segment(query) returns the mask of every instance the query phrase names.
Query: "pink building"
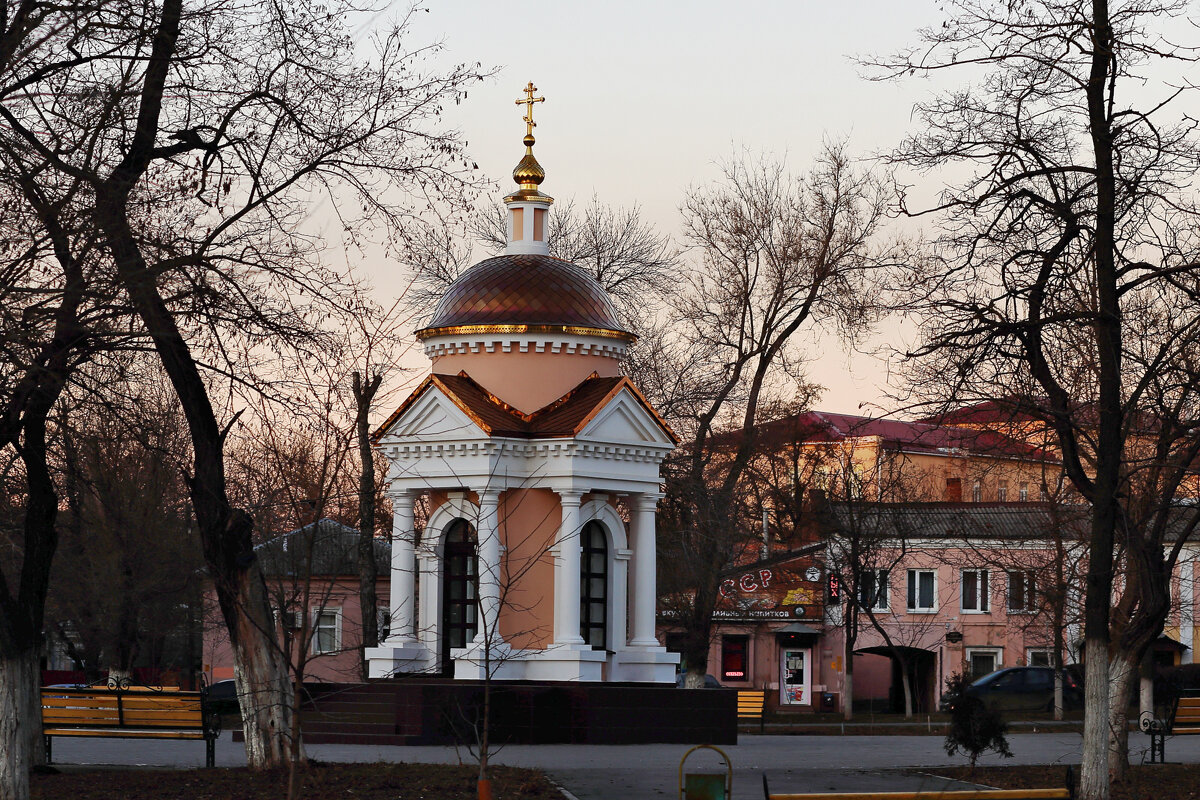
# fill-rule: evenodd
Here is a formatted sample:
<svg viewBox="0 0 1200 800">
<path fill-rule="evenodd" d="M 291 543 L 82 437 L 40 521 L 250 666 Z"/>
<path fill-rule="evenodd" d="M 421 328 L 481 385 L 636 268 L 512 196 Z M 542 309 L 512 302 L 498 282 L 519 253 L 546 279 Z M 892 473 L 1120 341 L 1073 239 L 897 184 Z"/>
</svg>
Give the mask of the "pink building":
<svg viewBox="0 0 1200 800">
<path fill-rule="evenodd" d="M 265 575 L 277 630 L 277 640 L 292 653 L 291 664 L 296 664 L 302 638 L 308 642 L 305 680 L 320 682 L 356 682 L 362 680 L 361 611 L 357 557 L 359 531 L 326 518 L 318 522 L 271 539 L 255 548 Z M 210 682 L 233 678 L 233 659 L 225 623 L 216 604 L 215 594 L 210 590 L 205 593 L 205 620 L 203 642 L 203 668 Z M 389 623 L 387 575 L 391 548 L 386 540 L 375 540 L 376 572 L 381 576 L 376 587 L 378 606 L 375 610 L 382 639 L 386 637 Z"/>
</svg>

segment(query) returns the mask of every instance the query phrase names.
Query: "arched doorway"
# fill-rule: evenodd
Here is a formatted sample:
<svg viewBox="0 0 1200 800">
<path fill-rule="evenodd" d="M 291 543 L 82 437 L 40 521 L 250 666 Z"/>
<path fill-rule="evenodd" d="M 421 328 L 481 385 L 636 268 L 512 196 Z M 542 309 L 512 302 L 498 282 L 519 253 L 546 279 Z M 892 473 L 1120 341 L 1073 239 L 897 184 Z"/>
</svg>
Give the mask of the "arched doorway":
<svg viewBox="0 0 1200 800">
<path fill-rule="evenodd" d="M 478 615 L 478 562 L 476 533 L 474 527 L 462 518 L 453 521 L 446 533 L 443 555 L 441 642 L 441 667 L 443 674 L 453 675 L 452 649 L 465 647 L 476 636 Z"/>
<path fill-rule="evenodd" d="M 607 650 L 608 628 L 608 579 L 609 573 L 607 532 L 600 522 L 594 520 L 587 523 L 581 531 L 580 620 L 580 634 L 586 644 L 596 650 Z"/>
</svg>

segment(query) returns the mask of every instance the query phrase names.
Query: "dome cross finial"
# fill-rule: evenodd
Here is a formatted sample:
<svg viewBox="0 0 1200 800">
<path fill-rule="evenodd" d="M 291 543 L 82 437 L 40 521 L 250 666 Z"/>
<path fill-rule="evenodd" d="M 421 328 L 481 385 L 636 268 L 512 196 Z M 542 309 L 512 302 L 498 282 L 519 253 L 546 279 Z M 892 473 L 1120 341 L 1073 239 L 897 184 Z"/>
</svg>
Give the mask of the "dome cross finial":
<svg viewBox="0 0 1200 800">
<path fill-rule="evenodd" d="M 533 103 L 545 102 L 545 97 L 533 97 L 538 90 L 531 80 L 527 85 L 524 90 L 526 97 L 515 101 L 515 105 L 526 105 L 526 110 L 523 120 L 527 126 L 526 139 L 525 143 L 527 147 L 532 146 L 533 142 L 533 128 L 537 126 L 533 119 Z"/>
</svg>

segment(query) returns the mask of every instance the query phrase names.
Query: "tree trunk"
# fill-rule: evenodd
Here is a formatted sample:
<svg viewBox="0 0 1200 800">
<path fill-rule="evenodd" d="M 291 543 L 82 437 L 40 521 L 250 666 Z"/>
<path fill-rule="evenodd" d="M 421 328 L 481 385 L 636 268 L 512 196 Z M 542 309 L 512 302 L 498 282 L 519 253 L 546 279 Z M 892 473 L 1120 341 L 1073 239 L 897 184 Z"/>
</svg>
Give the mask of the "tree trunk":
<svg viewBox="0 0 1200 800">
<path fill-rule="evenodd" d="M 1128 764 L 1128 710 L 1132 696 L 1134 682 L 1138 677 L 1138 669 L 1141 659 L 1138 654 L 1126 651 L 1114 653 L 1109 665 L 1109 677 L 1110 685 L 1108 771 L 1110 783 L 1124 780 Z"/>
<path fill-rule="evenodd" d="M 382 375 L 378 373 L 365 383 L 357 370 L 352 376 L 352 388 L 356 404 L 356 433 L 360 459 L 360 468 L 358 494 L 359 506 L 359 530 L 358 557 L 360 588 L 360 606 L 362 610 L 361 665 L 363 681 L 369 679 L 369 665 L 365 656 L 365 649 L 379 645 L 378 619 L 374 611 L 378 603 L 376 590 L 377 568 L 374 553 L 375 515 L 375 471 L 368 424 L 373 399 L 381 383 Z M 397 598 L 390 598 L 391 608 L 398 607 Z"/>
<path fill-rule="evenodd" d="M 907 669 L 907 665 L 901 662 L 902 689 L 904 694 L 905 719 L 912 719 L 914 711 L 913 707 L 911 682 L 909 672 Z"/>
<path fill-rule="evenodd" d="M 29 770 L 39 760 L 34 753 L 41 748 L 40 703 L 30 702 L 38 695 L 29 688 L 40 685 L 37 650 L 30 649 L 13 656 L 0 657 L 0 800 L 28 800 L 30 795 Z"/>
<path fill-rule="evenodd" d="M 1097 709 L 1107 710 L 1109 706 L 1108 651 L 1106 637 L 1099 640 L 1090 636 L 1085 640 L 1085 717 L 1080 779 L 1080 797 L 1086 800 L 1107 800 L 1110 795 L 1110 785 L 1105 755 L 1107 751 L 1109 722 L 1107 713 L 1097 713 Z"/>
<path fill-rule="evenodd" d="M 257 769 L 281 768 L 289 762 L 288 742 L 300 733 L 293 725 L 295 710 L 292 705 L 292 695 L 285 656 L 275 641 L 262 575 L 254 561 L 254 568 L 241 573 L 237 595 L 232 599 L 235 609 L 232 617 L 226 611 L 226 621 L 231 634 L 236 684 L 240 703 L 248 766 Z"/>
</svg>

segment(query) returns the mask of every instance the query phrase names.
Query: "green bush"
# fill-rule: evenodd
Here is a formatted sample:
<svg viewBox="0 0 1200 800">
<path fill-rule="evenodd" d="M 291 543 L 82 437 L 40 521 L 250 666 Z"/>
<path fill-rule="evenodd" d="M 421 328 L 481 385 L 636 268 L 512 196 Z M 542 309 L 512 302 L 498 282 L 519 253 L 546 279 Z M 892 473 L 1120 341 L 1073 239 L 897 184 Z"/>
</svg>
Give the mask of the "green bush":
<svg viewBox="0 0 1200 800">
<path fill-rule="evenodd" d="M 970 757 L 970 770 L 974 770 L 978 757 L 984 752 L 991 750 L 1005 757 L 1013 757 L 1006 738 L 1007 726 L 998 713 L 990 709 L 979 699 L 967 693 L 970 679 L 961 673 L 956 673 L 947 680 L 947 698 L 950 711 L 950 725 L 945 742 L 945 748 L 948 755 L 953 756 L 960 752 Z"/>
</svg>

